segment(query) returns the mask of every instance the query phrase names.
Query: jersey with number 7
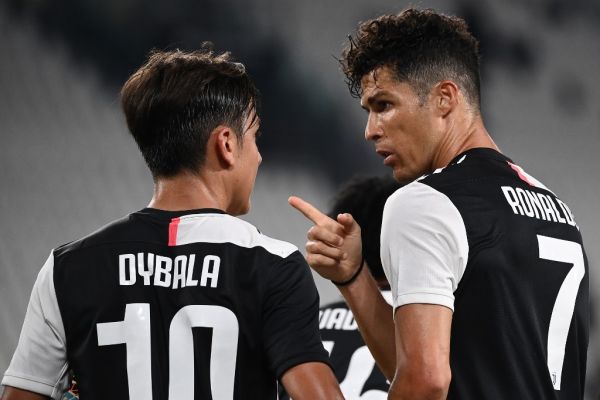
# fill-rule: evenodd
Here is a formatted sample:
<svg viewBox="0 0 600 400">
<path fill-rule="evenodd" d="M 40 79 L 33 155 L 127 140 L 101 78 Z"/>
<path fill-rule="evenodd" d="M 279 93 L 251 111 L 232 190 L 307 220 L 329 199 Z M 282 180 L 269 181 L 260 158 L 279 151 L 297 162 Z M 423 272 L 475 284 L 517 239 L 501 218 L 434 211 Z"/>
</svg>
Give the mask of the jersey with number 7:
<svg viewBox="0 0 600 400">
<path fill-rule="evenodd" d="M 276 399 L 277 379 L 289 368 L 307 362 L 329 362 L 318 332 L 318 294 L 306 261 L 293 245 L 262 235 L 254 226 L 217 210 L 201 210 L 174 212 L 144 209 L 110 225 L 85 238 L 54 250 L 38 276 L 31 298 L 18 346 L 1 383 L 59 399 L 67 386 L 69 369 L 75 372 L 81 399 L 127 398 L 131 400 L 188 399 Z"/>
<path fill-rule="evenodd" d="M 382 262 L 392 289 L 394 307 L 415 303 L 439 304 L 453 310 L 450 353 L 452 377 L 448 396 L 449 400 L 503 400 L 508 399 L 531 400 L 547 399 L 574 400 L 583 398 L 589 329 L 589 300 L 588 267 L 579 229 L 568 206 L 542 184 L 495 150 L 480 148 L 461 153 L 445 168 L 405 186 L 390 197 L 384 211 L 381 247 Z"/>
</svg>

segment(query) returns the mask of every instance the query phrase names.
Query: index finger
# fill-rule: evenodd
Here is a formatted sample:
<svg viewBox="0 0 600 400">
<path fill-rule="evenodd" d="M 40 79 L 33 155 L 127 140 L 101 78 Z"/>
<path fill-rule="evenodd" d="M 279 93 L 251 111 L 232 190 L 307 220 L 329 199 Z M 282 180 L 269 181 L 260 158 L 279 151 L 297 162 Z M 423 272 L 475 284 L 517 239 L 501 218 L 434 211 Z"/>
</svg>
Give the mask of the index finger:
<svg viewBox="0 0 600 400">
<path fill-rule="evenodd" d="M 333 223 L 337 224 L 338 223 L 323 213 L 311 204 L 300 198 L 296 196 L 292 196 L 288 198 L 288 203 L 293 207 L 299 211 L 307 218 L 317 225 L 323 225 Z"/>
</svg>

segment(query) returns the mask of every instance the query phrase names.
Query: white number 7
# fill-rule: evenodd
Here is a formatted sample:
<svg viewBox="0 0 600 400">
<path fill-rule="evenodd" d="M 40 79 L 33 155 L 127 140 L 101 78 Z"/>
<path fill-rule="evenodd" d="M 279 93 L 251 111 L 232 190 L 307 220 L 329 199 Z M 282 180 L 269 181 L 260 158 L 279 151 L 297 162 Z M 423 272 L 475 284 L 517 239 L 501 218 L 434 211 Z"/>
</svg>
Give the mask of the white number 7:
<svg viewBox="0 0 600 400">
<path fill-rule="evenodd" d="M 549 327 L 547 348 L 548 356 L 547 360 L 550 376 L 555 390 L 560 390 L 562 373 L 567 337 L 573 315 L 580 284 L 585 274 L 585 268 L 582 248 L 579 243 L 538 235 L 537 236 L 539 247 L 539 258 L 566 263 L 573 265 L 562 284 L 559 290 L 552 312 Z"/>
</svg>

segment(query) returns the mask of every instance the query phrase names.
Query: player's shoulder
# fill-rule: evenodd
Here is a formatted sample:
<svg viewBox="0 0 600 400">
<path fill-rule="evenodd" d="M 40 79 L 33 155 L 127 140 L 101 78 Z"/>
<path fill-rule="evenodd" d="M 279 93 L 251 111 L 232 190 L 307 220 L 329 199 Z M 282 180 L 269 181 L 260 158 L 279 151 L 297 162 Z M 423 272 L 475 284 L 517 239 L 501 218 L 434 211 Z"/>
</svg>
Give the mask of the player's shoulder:
<svg viewBox="0 0 600 400">
<path fill-rule="evenodd" d="M 393 215 L 413 215 L 416 213 L 429 212 L 432 210 L 436 210 L 438 205 L 448 201 L 447 197 L 443 192 L 432 186 L 419 180 L 416 180 L 400 188 L 388 197 L 384 207 L 383 217 L 384 221 L 388 219 Z"/>
<path fill-rule="evenodd" d="M 179 218 L 177 229 L 177 245 L 188 244 L 197 242 L 210 243 L 228 243 L 245 248 L 262 248 L 271 254 L 282 258 L 286 258 L 299 249 L 295 246 L 288 242 L 271 237 L 263 233 L 256 227 L 252 224 L 237 217 L 226 214 L 191 214 Z"/>
<path fill-rule="evenodd" d="M 458 185 L 477 184 L 483 181 L 487 181 L 498 178 L 513 178 L 514 174 L 511 170 L 510 166 L 512 162 L 508 157 L 494 149 L 490 148 L 472 148 L 458 155 L 448 163 L 446 167 L 436 169 L 435 171 L 418 179 L 418 181 L 439 190 L 446 190 Z"/>
<path fill-rule="evenodd" d="M 131 214 L 110 222 L 90 233 L 76 240 L 57 246 L 53 252 L 55 257 L 60 257 L 88 248 L 108 243 L 117 242 L 129 236 L 134 228 L 132 225 L 132 216 Z"/>
<path fill-rule="evenodd" d="M 466 151 L 456 156 L 446 167 L 437 169 L 430 174 L 423 176 L 399 189 L 388 198 L 384 210 L 384 219 L 413 218 L 418 215 L 424 215 L 429 216 L 459 209 L 476 203 L 471 200 L 475 198 L 480 200 L 491 194 L 496 195 L 498 182 L 514 182 L 518 179 L 510 159 L 492 148 L 474 148 Z"/>
<path fill-rule="evenodd" d="M 477 188 L 483 187 L 487 184 L 506 183 L 523 183 L 551 192 L 546 186 L 526 172 L 510 158 L 496 150 L 491 148 L 472 148 L 456 156 L 446 167 L 437 169 L 430 174 L 420 177 L 418 181 L 441 191 L 461 190 L 466 187 Z"/>
<path fill-rule="evenodd" d="M 395 191 L 388 199 L 386 203 L 386 207 L 397 204 L 401 204 L 405 206 L 412 204 L 422 209 L 430 200 L 442 199 L 450 192 L 466 183 L 475 181 L 484 177 L 490 178 L 490 161 L 495 162 L 506 159 L 503 155 L 491 149 L 471 149 L 455 157 L 446 167 L 436 169 L 431 173 L 423 176 Z M 498 170 L 498 165 L 494 167 Z M 499 173 L 496 170 L 494 174 Z"/>
<path fill-rule="evenodd" d="M 275 256 L 284 258 L 299 250 L 292 244 L 263 234 L 251 223 L 217 210 L 204 210 L 183 215 L 144 209 L 109 223 L 94 232 L 79 239 L 57 247 L 54 251 L 54 256 L 58 257 L 86 249 L 123 242 L 142 242 L 165 246 L 175 246 L 199 243 L 231 244 L 245 248 L 260 248 Z"/>
</svg>

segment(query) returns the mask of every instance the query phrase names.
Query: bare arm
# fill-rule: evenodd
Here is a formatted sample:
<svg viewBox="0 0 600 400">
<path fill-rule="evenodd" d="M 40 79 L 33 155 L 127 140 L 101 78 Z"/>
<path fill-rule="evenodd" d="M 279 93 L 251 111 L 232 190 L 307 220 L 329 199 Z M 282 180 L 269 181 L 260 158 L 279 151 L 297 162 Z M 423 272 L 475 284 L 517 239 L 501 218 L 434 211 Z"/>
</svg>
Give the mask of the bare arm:
<svg viewBox="0 0 600 400">
<path fill-rule="evenodd" d="M 5 386 L 5 389 L 3 395 L 0 400 L 47 400 L 50 398 L 39 394 L 24 390 L 15 388 L 10 386 Z"/>
<path fill-rule="evenodd" d="M 364 268 L 356 280 L 350 285 L 339 287 L 340 292 L 344 297 L 346 302 L 351 309 L 359 328 L 360 333 L 377 363 L 379 368 L 388 380 L 392 381 L 396 368 L 394 325 L 392 307 L 386 302 L 368 268 Z"/>
<path fill-rule="evenodd" d="M 348 280 L 358 269 L 362 260 L 362 249 L 360 228 L 350 214 L 341 214 L 337 217 L 337 221 L 330 218 L 302 199 L 292 196 L 289 200 L 291 205 L 302 213 L 315 224 L 308 232 L 307 253 L 307 261 L 314 270 L 326 279 L 341 282 Z M 394 326 L 392 318 L 392 309 L 383 298 L 368 268 L 363 268 L 356 280 L 348 285 L 338 287 L 353 312 L 361 333 L 382 372 L 391 380 L 395 370 L 395 355 Z"/>
<path fill-rule="evenodd" d="M 310 400 L 319 399 L 323 400 L 336 399 L 342 399 L 344 398 L 340 390 L 339 385 L 330 367 L 324 363 L 316 362 L 310 362 L 297 365 L 287 370 L 282 376 L 281 381 L 290 397 L 295 400 Z"/>
<path fill-rule="evenodd" d="M 452 310 L 444 306 L 428 304 L 409 304 L 397 308 L 395 313 L 396 337 L 396 373 L 389 392 L 389 400 L 441 400 L 446 399 L 451 378 L 449 359 L 450 349 L 450 336 L 452 317 Z"/>
</svg>

